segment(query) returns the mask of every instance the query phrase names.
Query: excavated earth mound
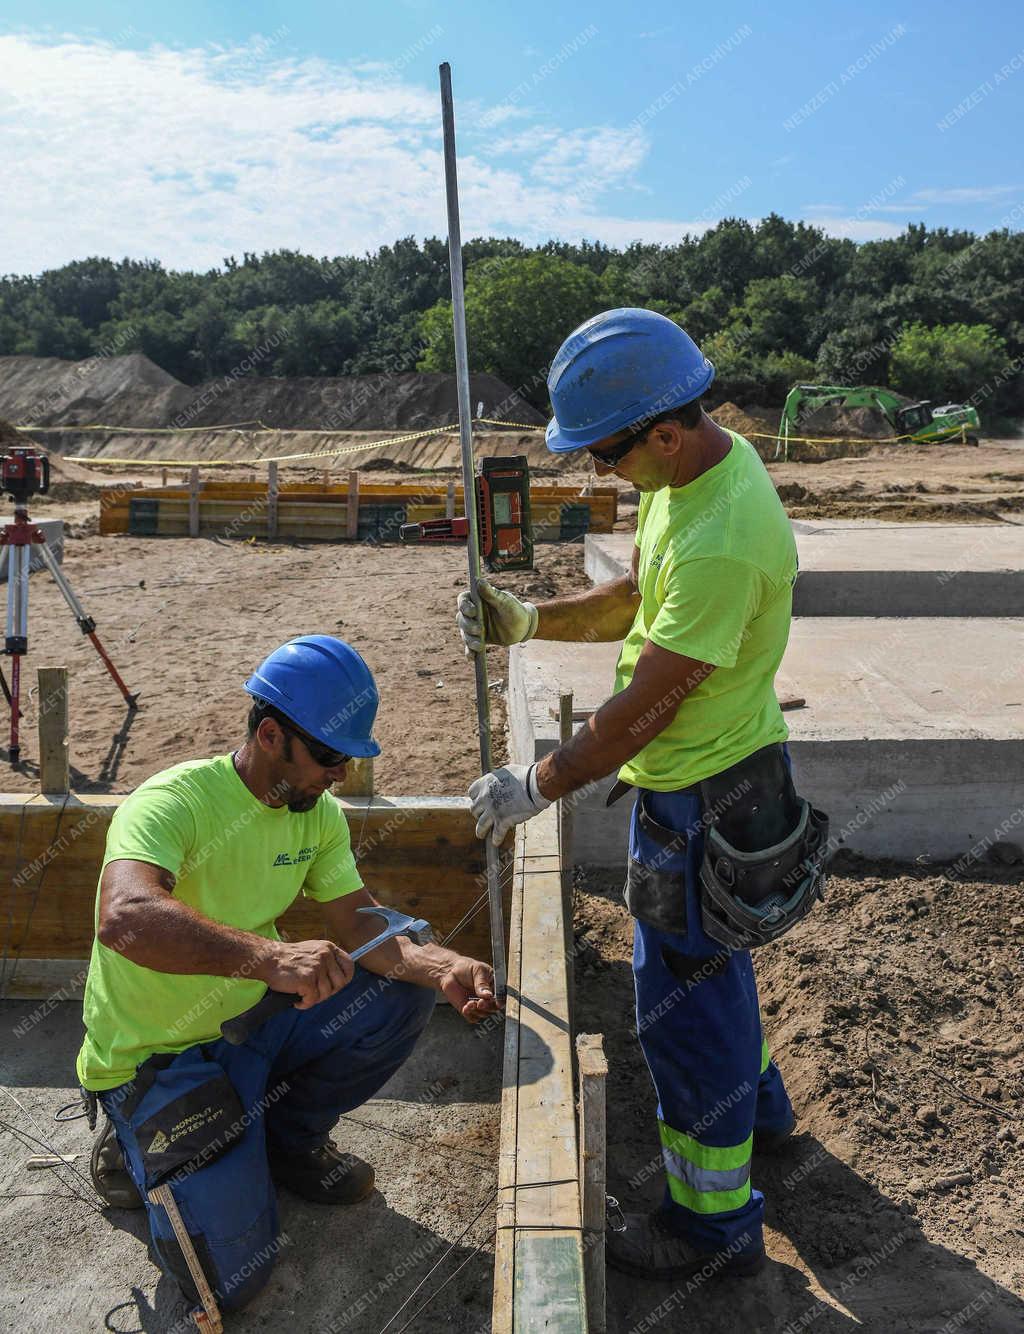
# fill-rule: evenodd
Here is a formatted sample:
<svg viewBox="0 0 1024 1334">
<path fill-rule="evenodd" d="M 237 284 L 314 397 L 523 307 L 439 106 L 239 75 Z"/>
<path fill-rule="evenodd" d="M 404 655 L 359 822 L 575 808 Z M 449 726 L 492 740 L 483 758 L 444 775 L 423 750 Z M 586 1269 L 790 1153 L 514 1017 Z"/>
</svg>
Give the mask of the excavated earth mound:
<svg viewBox="0 0 1024 1334">
<path fill-rule="evenodd" d="M 457 422 L 457 389 L 454 375 L 438 373 L 287 378 L 229 374 L 194 387 L 183 384 L 140 353 L 116 357 L 97 357 L 75 363 L 54 358 L 0 357 L 0 413 L 19 423 L 46 425 L 95 425 L 185 428 L 260 421 L 267 426 L 284 429 L 373 430 L 412 430 Z M 470 396 L 475 415 L 539 426 L 545 419 L 514 391 L 492 374 L 471 375 Z"/>
</svg>

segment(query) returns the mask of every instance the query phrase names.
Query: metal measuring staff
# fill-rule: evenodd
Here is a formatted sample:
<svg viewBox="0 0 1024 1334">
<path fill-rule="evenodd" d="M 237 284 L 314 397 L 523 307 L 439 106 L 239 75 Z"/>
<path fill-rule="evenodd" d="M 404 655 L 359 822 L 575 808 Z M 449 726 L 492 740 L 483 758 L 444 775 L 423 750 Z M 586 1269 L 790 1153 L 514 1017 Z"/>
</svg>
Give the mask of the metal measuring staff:
<svg viewBox="0 0 1024 1334">
<path fill-rule="evenodd" d="M 479 517 L 475 497 L 475 481 L 461 239 L 458 193 L 454 114 L 450 65 L 446 62 L 439 66 L 440 77 L 446 196 L 460 444 L 466 515 L 469 521 L 467 549 L 470 594 L 479 606 L 478 585 L 480 574 Z M 505 996 L 507 984 L 499 850 L 488 837 L 485 841 L 491 946 L 496 995 Z M 475 674 L 481 772 L 486 775 L 492 768 L 491 730 L 486 653 L 482 650 L 473 655 Z"/>
</svg>

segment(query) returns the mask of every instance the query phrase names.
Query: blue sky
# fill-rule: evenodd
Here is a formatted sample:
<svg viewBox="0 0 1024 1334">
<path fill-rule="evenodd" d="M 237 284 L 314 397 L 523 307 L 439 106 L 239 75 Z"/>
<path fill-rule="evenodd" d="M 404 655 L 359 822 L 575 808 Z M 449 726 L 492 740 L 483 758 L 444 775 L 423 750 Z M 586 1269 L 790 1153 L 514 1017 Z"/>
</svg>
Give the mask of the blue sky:
<svg viewBox="0 0 1024 1334">
<path fill-rule="evenodd" d="M 635 239 L 670 241 L 733 214 L 755 220 L 773 210 L 858 239 L 897 234 L 910 220 L 982 231 L 1024 222 L 1024 27 L 1011 0 L 983 0 L 975 6 L 863 0 L 856 6 L 807 0 L 686 6 L 661 0 L 638 4 L 383 0 L 373 4 L 319 3 L 41 3 L 28 23 L 26 6 L 0 2 L 0 160 L 4 175 L 0 270 L 29 273 L 90 254 L 158 258 L 172 266 L 207 267 L 229 254 L 287 246 L 320 254 L 359 253 L 402 235 L 444 235 L 436 65 L 447 58 L 454 70 L 465 235 L 510 234 L 528 241 L 586 236 L 621 245 Z"/>
</svg>

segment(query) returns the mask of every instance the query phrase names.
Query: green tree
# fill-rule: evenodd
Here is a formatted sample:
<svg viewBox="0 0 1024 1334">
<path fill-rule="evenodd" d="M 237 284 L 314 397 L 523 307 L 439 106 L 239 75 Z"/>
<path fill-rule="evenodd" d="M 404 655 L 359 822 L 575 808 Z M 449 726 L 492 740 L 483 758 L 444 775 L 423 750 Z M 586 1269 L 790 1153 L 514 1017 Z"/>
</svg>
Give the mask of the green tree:
<svg viewBox="0 0 1024 1334">
<path fill-rule="evenodd" d="M 993 382 L 1008 370 L 1008 359 L 1005 341 L 989 326 L 960 324 L 929 328 L 920 322 L 905 327 L 892 350 L 891 363 L 891 380 L 894 388 L 913 397 L 929 399 L 936 403 L 952 400 L 962 401 L 979 394 L 987 398 L 992 392 Z"/>
<path fill-rule="evenodd" d="M 466 321 L 471 367 L 497 375 L 541 408 L 546 404 L 545 382 L 548 365 L 561 342 L 574 327 L 603 308 L 601 279 L 594 271 L 553 255 L 536 254 L 526 257 L 488 260 L 471 267 L 466 276 Z M 420 369 L 449 372 L 455 368 L 450 301 L 440 301 L 423 315 L 420 325 L 424 346 Z"/>
</svg>

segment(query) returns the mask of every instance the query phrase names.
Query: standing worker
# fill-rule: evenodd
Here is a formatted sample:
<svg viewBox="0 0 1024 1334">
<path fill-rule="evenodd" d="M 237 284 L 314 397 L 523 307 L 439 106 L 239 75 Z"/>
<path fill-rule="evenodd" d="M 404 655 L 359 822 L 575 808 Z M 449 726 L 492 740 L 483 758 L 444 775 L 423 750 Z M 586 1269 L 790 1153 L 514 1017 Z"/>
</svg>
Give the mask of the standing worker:
<svg viewBox="0 0 1024 1334">
<path fill-rule="evenodd" d="M 93 1150 L 92 1173 L 98 1193 L 112 1205 L 147 1208 L 155 1255 L 193 1303 L 200 1298 L 165 1208 L 148 1200 L 148 1191 L 168 1183 L 211 1289 L 224 1310 L 244 1306 L 267 1281 L 279 1246 L 275 1181 L 316 1204 L 355 1205 L 374 1189 L 373 1167 L 334 1146 L 328 1136 L 339 1116 L 367 1102 L 409 1057 L 433 1010 L 437 990 L 471 1023 L 496 1010 L 491 967 L 447 949 L 394 936 L 354 963 L 348 952 L 380 935 L 381 917 L 356 911 L 375 904 L 356 867 L 345 817 L 328 789 L 343 778 L 350 757 L 374 757 L 381 750 L 371 735 L 379 698 L 371 672 L 356 650 L 334 637 L 315 635 L 293 639 L 269 655 L 244 685 L 252 699 L 246 742 L 232 754 L 179 764 L 149 779 L 124 800 L 110 825 L 97 897 L 96 934 L 85 992 L 85 1035 L 77 1070 L 94 1116 L 97 1097 L 108 1118 Z M 284 942 L 274 925 L 300 892 L 321 904 L 332 939 Z M 221 1025 L 259 1002 L 268 988 L 298 996 L 297 1003 L 263 1022 L 242 1046 L 221 1038 Z"/>
<path fill-rule="evenodd" d="M 540 638 L 563 641 L 622 641 L 613 695 L 570 740 L 533 765 L 509 765 L 477 780 L 470 789 L 479 834 L 501 840 L 511 826 L 618 769 L 609 802 L 635 787 L 625 897 L 633 922 L 638 1035 L 655 1087 L 667 1186 L 662 1206 L 652 1214 L 629 1214 L 625 1231 L 607 1236 L 607 1261 L 619 1270 L 653 1279 L 689 1277 L 713 1260 L 715 1271 L 748 1275 L 763 1265 L 763 1197 L 750 1183 L 751 1151 L 776 1149 L 792 1132 L 796 1118 L 763 1036 L 750 947 L 775 938 L 808 912 L 821 891 L 828 821 L 795 794 L 784 743 L 789 734 L 774 691 L 774 677 L 787 643 L 797 562 L 791 526 L 762 462 L 748 441 L 719 427 L 700 407 L 715 369 L 679 325 L 644 309 L 617 309 L 596 316 L 571 333 L 552 363 L 548 383 L 554 414 L 545 439 L 554 454 L 588 449 L 598 476 L 617 474 L 641 492 L 631 575 L 535 607 L 482 581 L 483 619 L 468 592 L 459 599 L 458 623 L 468 651 Z"/>
</svg>

